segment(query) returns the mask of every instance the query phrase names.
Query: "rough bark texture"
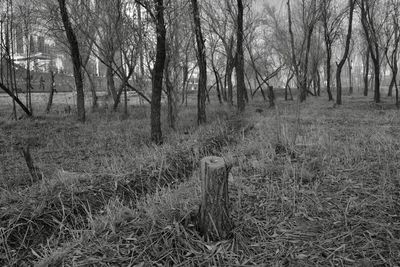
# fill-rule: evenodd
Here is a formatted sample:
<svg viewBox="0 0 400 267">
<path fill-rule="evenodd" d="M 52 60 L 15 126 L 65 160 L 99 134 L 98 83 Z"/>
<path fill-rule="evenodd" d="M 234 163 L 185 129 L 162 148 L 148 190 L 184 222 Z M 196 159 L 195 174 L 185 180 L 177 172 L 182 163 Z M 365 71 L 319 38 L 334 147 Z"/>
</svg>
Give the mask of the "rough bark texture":
<svg viewBox="0 0 400 267">
<path fill-rule="evenodd" d="M 81 123 L 85 121 L 85 106 L 83 84 L 83 80 L 80 54 L 78 42 L 70 22 L 67 9 L 65 0 L 58 0 L 59 5 L 60 9 L 60 13 L 65 31 L 68 40 L 71 57 L 73 65 L 73 70 L 75 81 L 77 96 L 77 107 L 78 119 Z"/>
<path fill-rule="evenodd" d="M 345 50 L 343 56 L 340 61 L 337 65 L 336 79 L 337 93 L 336 105 L 341 105 L 342 103 L 342 93 L 341 76 L 341 72 L 344 65 L 347 59 L 349 52 L 352 33 L 353 16 L 354 12 L 355 0 L 349 0 L 349 18 L 347 34 L 346 41 Z"/>
<path fill-rule="evenodd" d="M 238 11 L 237 24 L 238 22 L 237 31 L 237 44 L 236 63 L 236 67 L 237 89 L 237 103 L 239 112 L 243 112 L 245 109 L 245 94 L 246 90 L 245 86 L 244 67 L 243 44 L 244 35 L 243 32 L 243 5 L 242 0 L 237 0 Z"/>
<path fill-rule="evenodd" d="M 200 171 L 202 191 L 202 200 L 199 212 L 199 223 L 198 227 L 203 236 L 214 241 L 228 238 L 231 234 L 232 227 L 233 225 L 230 217 L 229 210 L 228 181 L 229 170 L 223 158 L 217 157 L 206 157 L 201 160 L 201 167 Z"/>
<path fill-rule="evenodd" d="M 207 83 L 207 73 L 206 58 L 206 54 L 203 36 L 202 34 L 200 18 L 199 9 L 197 0 L 191 0 L 193 12 L 193 16 L 195 31 L 197 47 L 197 57 L 200 73 L 199 72 L 198 91 L 198 125 L 206 123 L 206 105 Z"/>
<path fill-rule="evenodd" d="M 158 144 L 162 144 L 161 117 L 161 99 L 163 79 L 164 66 L 166 57 L 166 31 L 164 19 L 164 9 L 163 0 L 154 0 L 155 5 L 156 9 L 156 30 L 157 36 L 156 55 L 156 59 L 153 71 L 152 97 L 151 102 L 151 138 L 154 143 Z"/>
</svg>

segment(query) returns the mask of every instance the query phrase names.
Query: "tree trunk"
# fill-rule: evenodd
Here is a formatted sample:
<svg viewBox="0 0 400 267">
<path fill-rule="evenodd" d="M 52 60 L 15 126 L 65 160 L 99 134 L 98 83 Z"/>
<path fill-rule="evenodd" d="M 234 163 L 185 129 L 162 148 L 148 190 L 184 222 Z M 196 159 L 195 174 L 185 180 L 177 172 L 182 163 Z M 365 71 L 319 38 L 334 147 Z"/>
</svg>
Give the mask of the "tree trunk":
<svg viewBox="0 0 400 267">
<path fill-rule="evenodd" d="M 373 60 L 374 66 L 374 99 L 375 103 L 380 103 L 380 64 L 378 59 L 378 61 Z M 379 48 L 377 46 L 376 51 L 377 55 L 379 55 Z M 379 60 L 379 56 L 378 57 Z"/>
<path fill-rule="evenodd" d="M 213 70 L 216 81 L 216 84 L 217 96 L 220 104 L 224 103 L 222 101 L 220 86 L 220 79 L 218 71 L 213 63 Z"/>
<path fill-rule="evenodd" d="M 54 94 L 55 90 L 55 75 L 53 71 L 51 69 L 50 74 L 50 76 L 51 80 L 49 97 L 46 109 L 46 113 L 49 113 L 51 109 L 53 101 Z"/>
<path fill-rule="evenodd" d="M 397 58 L 397 54 L 394 54 L 393 57 L 392 73 L 392 77 L 388 92 L 388 96 L 392 96 L 393 87 L 395 86 L 398 72 Z"/>
<path fill-rule="evenodd" d="M 349 95 L 352 95 L 353 93 L 352 77 L 352 67 L 350 57 L 349 57 L 347 61 L 348 63 L 348 74 L 349 78 L 348 76 L 349 80 Z"/>
<path fill-rule="evenodd" d="M 292 28 L 292 22 L 291 9 L 290 0 L 287 0 L 288 21 L 288 29 L 290 38 L 291 56 L 291 63 L 293 67 L 295 76 L 296 76 L 297 81 L 297 85 L 298 89 L 300 87 L 301 89 L 301 82 L 299 70 L 296 57 L 295 49 L 294 36 Z"/>
<path fill-rule="evenodd" d="M 109 61 L 108 65 L 106 67 L 106 74 L 107 86 L 108 94 L 111 95 L 112 98 L 114 103 L 116 102 L 117 98 L 117 93 L 114 80 L 114 76 L 112 66 L 111 68 L 112 62 Z"/>
<path fill-rule="evenodd" d="M 223 158 L 217 157 L 206 157 L 201 160 L 200 165 L 200 174 L 202 190 L 202 202 L 199 210 L 198 227 L 204 238 L 216 241 L 229 238 L 229 237 L 233 228 L 233 224 L 230 217 L 229 206 L 228 183 L 229 167 L 227 167 Z"/>
<path fill-rule="evenodd" d="M 191 0 L 193 12 L 193 18 L 195 30 L 196 39 L 197 47 L 197 58 L 200 71 L 199 77 L 198 88 L 198 125 L 206 123 L 206 105 L 207 83 L 207 77 L 206 54 L 204 42 L 201 27 L 200 16 L 199 12 L 198 1 L 196 0 Z"/>
<path fill-rule="evenodd" d="M 308 31 L 307 40 L 306 52 L 305 59 L 303 74 L 302 82 L 300 88 L 300 102 L 302 102 L 306 100 L 308 92 L 309 91 L 307 79 L 308 79 L 308 67 L 309 55 L 311 44 L 311 39 L 314 27 L 314 25 L 311 25 Z"/>
<path fill-rule="evenodd" d="M 226 60 L 228 61 L 226 67 L 225 80 L 226 78 L 225 86 L 227 89 L 227 100 L 228 104 L 232 106 L 233 104 L 233 85 L 232 80 L 233 66 L 230 61 L 231 60 Z"/>
<path fill-rule="evenodd" d="M 395 87 L 396 101 L 396 107 L 399 108 L 399 93 L 398 88 L 397 81 L 395 81 Z"/>
<path fill-rule="evenodd" d="M 237 95 L 237 106 L 239 112 L 244 112 L 246 103 L 245 100 L 245 96 L 246 90 L 245 86 L 244 67 L 243 43 L 244 36 L 243 31 L 243 5 L 242 0 L 237 0 L 238 11 L 237 22 L 237 44 L 236 61 Z"/>
<path fill-rule="evenodd" d="M 85 71 L 87 77 L 90 85 L 90 89 L 92 97 L 92 111 L 95 111 L 98 107 L 98 97 L 97 97 L 95 85 L 92 77 L 86 66 L 88 65 L 86 64 L 82 66 L 84 71 Z"/>
<path fill-rule="evenodd" d="M 269 107 L 272 108 L 275 106 L 275 97 L 274 93 L 273 88 L 272 86 L 268 85 L 268 95 L 269 103 Z"/>
<path fill-rule="evenodd" d="M 324 26 L 325 44 L 326 52 L 327 56 L 326 65 L 326 73 L 327 77 L 326 78 L 327 86 L 326 90 L 327 90 L 328 97 L 328 101 L 333 101 L 333 98 L 331 90 L 331 71 L 332 51 L 332 46 L 330 38 L 328 31 L 328 26 L 326 25 Z"/>
<path fill-rule="evenodd" d="M 171 129 L 176 130 L 176 121 L 177 115 L 176 102 L 174 88 L 173 84 L 171 80 L 170 65 L 171 56 L 167 56 L 165 66 L 165 75 L 166 89 L 167 95 L 168 115 L 168 125 Z"/>
<path fill-rule="evenodd" d="M 156 55 L 156 60 L 154 65 L 153 74 L 152 94 L 151 107 L 151 138 L 154 143 L 158 144 L 162 144 L 161 116 L 161 99 L 163 79 L 164 67 L 166 56 L 166 31 L 164 19 L 164 7 L 163 0 L 154 0 L 155 5 L 156 9 L 156 32 L 157 36 Z"/>
<path fill-rule="evenodd" d="M 72 60 L 73 64 L 73 69 L 75 81 L 77 96 L 77 107 L 78 119 L 81 123 L 85 121 L 85 106 L 83 86 L 83 81 L 81 64 L 81 60 L 78 42 L 70 22 L 67 9 L 65 0 L 58 0 L 60 11 L 61 16 L 64 27 L 68 41 Z"/>
<path fill-rule="evenodd" d="M 182 73 L 183 71 L 182 88 L 182 102 L 180 103 L 184 104 L 185 100 L 185 95 L 187 92 L 187 84 L 189 75 L 189 71 L 188 60 L 186 56 L 185 59 L 183 68 Z"/>
<path fill-rule="evenodd" d="M 14 95 L 13 92 L 4 85 L 1 82 L 0 84 L 0 88 L 6 92 L 21 108 L 30 118 L 32 115 L 32 114 L 28 108 L 21 102 L 19 98 Z"/>
<path fill-rule="evenodd" d="M 364 68 L 364 75 L 363 79 L 364 83 L 364 96 L 368 96 L 369 86 L 369 80 L 368 78 L 369 74 L 370 58 L 370 54 L 368 49 L 367 49 L 365 57 Z"/>
<path fill-rule="evenodd" d="M 288 91 L 290 94 L 290 100 L 293 100 L 293 97 L 290 86 L 290 82 L 293 78 L 294 76 L 294 72 L 292 72 L 288 77 L 288 78 L 285 85 L 285 101 L 289 100 L 288 97 Z"/>
<path fill-rule="evenodd" d="M 349 13 L 349 17 L 347 34 L 346 41 L 345 50 L 343 56 L 340 61 L 337 65 L 336 79 L 337 95 L 336 104 L 341 106 L 342 102 L 342 91 L 341 76 L 341 72 L 344 65 L 347 59 L 349 52 L 352 33 L 353 16 L 354 12 L 355 0 L 349 0 L 349 8 L 350 6 Z"/>
</svg>

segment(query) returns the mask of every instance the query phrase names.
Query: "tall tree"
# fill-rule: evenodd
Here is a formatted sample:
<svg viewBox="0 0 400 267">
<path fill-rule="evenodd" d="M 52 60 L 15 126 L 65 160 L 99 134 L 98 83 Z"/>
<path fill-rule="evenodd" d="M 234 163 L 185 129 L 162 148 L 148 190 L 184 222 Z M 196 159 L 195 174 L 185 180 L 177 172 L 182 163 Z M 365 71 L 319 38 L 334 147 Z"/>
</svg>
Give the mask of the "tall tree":
<svg viewBox="0 0 400 267">
<path fill-rule="evenodd" d="M 206 55 L 205 46 L 201 26 L 200 15 L 199 8 L 197 0 L 191 0 L 192 6 L 194 26 L 195 33 L 197 46 L 197 56 L 198 64 L 200 72 L 199 74 L 198 89 L 198 124 L 202 124 L 206 122 L 206 105 L 207 83 L 207 74 Z"/>
<path fill-rule="evenodd" d="M 342 103 L 342 93 L 341 76 L 341 72 L 344 65 L 348 57 L 351 42 L 352 32 L 353 17 L 355 4 L 355 0 L 349 0 L 349 17 L 347 34 L 346 39 L 346 43 L 344 53 L 340 61 L 337 65 L 336 80 L 337 91 L 337 95 L 336 104 L 341 105 Z"/>
<path fill-rule="evenodd" d="M 155 18 L 157 42 L 156 47 L 156 59 L 154 65 L 152 81 L 152 87 L 151 110 L 151 138 L 154 143 L 158 144 L 162 144 L 161 116 L 161 99 L 163 82 L 164 66 L 166 58 L 166 30 L 164 18 L 164 4 L 163 0 L 154 0 L 155 8 Z"/>
<path fill-rule="evenodd" d="M 382 30 L 383 26 L 387 18 L 387 15 L 383 14 L 381 4 L 381 2 L 377 0 L 360 0 L 361 16 L 361 22 L 365 35 L 373 65 L 374 69 L 374 101 L 379 104 L 380 100 L 380 80 L 381 50 L 381 43 L 380 45 Z"/>
<path fill-rule="evenodd" d="M 245 85 L 244 64 L 243 41 L 244 37 L 243 30 L 243 5 L 242 0 L 237 0 L 238 11 L 237 24 L 237 44 L 236 63 L 236 67 L 237 89 L 237 97 L 238 111 L 242 113 L 245 109 L 245 89 L 246 91 Z"/>
<path fill-rule="evenodd" d="M 324 40 L 326 53 L 326 87 L 329 101 L 333 100 L 331 89 L 332 61 L 332 49 L 334 42 L 338 39 L 342 22 L 344 17 L 345 16 L 342 15 L 346 13 L 342 12 L 337 13 L 334 4 L 334 0 L 323 0 L 320 2 L 321 8 L 321 18 L 324 36 Z"/>
<path fill-rule="evenodd" d="M 66 5 L 66 0 L 58 0 L 60 11 L 60 13 L 65 31 L 68 40 L 71 57 L 73 65 L 73 70 L 75 81 L 77 96 L 77 107 L 78 119 L 81 123 L 85 121 L 85 106 L 83 84 L 83 79 L 82 70 L 81 59 L 78 42 L 70 21 L 68 11 Z"/>
<path fill-rule="evenodd" d="M 296 48 L 295 35 L 293 30 L 292 15 L 290 0 L 287 1 L 288 15 L 288 23 L 290 40 L 291 50 L 292 64 L 297 81 L 297 85 L 300 91 L 299 101 L 302 102 L 306 100 L 307 95 L 310 91 L 309 90 L 308 78 L 309 74 L 309 59 L 312 37 L 314 30 L 316 24 L 319 19 L 319 10 L 316 4 L 316 0 L 309 0 L 311 1 L 302 0 L 299 7 L 300 13 L 302 37 L 300 41 L 302 47 L 297 51 L 300 55 L 296 57 Z"/>
</svg>

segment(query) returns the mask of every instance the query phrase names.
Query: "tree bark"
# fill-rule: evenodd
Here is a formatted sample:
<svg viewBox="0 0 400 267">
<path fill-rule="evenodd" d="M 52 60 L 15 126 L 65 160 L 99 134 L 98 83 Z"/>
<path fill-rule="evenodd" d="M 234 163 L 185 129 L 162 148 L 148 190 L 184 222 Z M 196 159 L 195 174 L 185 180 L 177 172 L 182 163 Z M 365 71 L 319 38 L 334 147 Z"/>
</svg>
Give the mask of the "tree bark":
<svg viewBox="0 0 400 267">
<path fill-rule="evenodd" d="M 225 239 L 231 235 L 231 231 L 233 227 L 233 224 L 230 217 L 229 206 L 228 183 L 229 167 L 227 167 L 223 158 L 217 157 L 206 157 L 201 160 L 200 165 L 200 174 L 202 190 L 202 200 L 199 213 L 198 227 L 203 236 L 204 236 L 208 239 L 215 241 Z"/>
<path fill-rule="evenodd" d="M 349 86 L 349 95 L 352 95 L 353 93 L 352 77 L 352 68 L 350 56 L 347 61 L 348 63 L 348 70 Z"/>
<path fill-rule="evenodd" d="M 380 100 L 380 49 L 379 36 L 377 36 L 376 30 L 373 17 L 374 13 L 370 8 L 371 1 L 367 0 L 361 0 L 361 23 L 367 40 L 368 48 L 374 67 L 374 101 L 379 104 Z"/>
<path fill-rule="evenodd" d="M 367 48 L 365 56 L 364 67 L 364 74 L 363 78 L 364 86 L 364 93 L 363 91 L 364 96 L 368 96 L 369 86 L 369 80 L 368 78 L 369 74 L 370 60 L 370 56 L 369 49 Z"/>
<path fill-rule="evenodd" d="M 164 67 L 166 56 L 166 31 L 164 19 L 164 5 L 163 0 L 154 0 L 156 11 L 156 31 L 157 35 L 156 56 L 156 60 L 154 65 L 153 74 L 152 94 L 151 105 L 151 137 L 152 141 L 156 144 L 162 144 L 161 116 L 161 99 L 163 79 Z"/>
<path fill-rule="evenodd" d="M 50 85 L 50 89 L 49 98 L 46 109 L 46 113 L 49 113 L 51 109 L 53 101 L 54 94 L 55 90 L 55 75 L 53 71 L 51 69 L 50 74 L 50 79 L 51 77 Z"/>
<path fill-rule="evenodd" d="M 199 125 L 206 123 L 206 105 L 207 83 L 207 77 L 206 54 L 205 48 L 204 41 L 202 33 L 200 18 L 199 9 L 197 0 L 191 0 L 193 12 L 193 16 L 195 31 L 197 47 L 197 58 L 200 71 L 199 75 L 198 88 L 198 118 L 197 120 Z"/>
<path fill-rule="evenodd" d="M 75 81 L 77 96 L 77 107 L 78 119 L 81 123 L 85 121 L 85 106 L 83 84 L 82 70 L 81 63 L 81 59 L 78 42 L 75 34 L 71 25 L 66 6 L 66 0 L 58 0 L 60 11 L 61 17 L 68 41 L 73 65 L 73 69 Z"/>
<path fill-rule="evenodd" d="M 236 63 L 236 67 L 237 89 L 237 103 L 239 112 L 243 112 L 245 109 L 245 96 L 246 90 L 245 86 L 244 67 L 243 44 L 244 35 L 243 32 L 243 5 L 242 0 L 237 0 L 238 11 L 237 24 L 237 42 Z"/>
<path fill-rule="evenodd" d="M 347 59 L 349 52 L 352 33 L 352 26 L 355 3 L 355 0 L 349 0 L 349 15 L 348 28 L 347 32 L 345 50 L 343 56 L 340 61 L 337 65 L 336 79 L 337 95 L 336 104 L 341 106 L 342 102 L 342 91 L 341 76 L 341 72 L 344 65 Z"/>
</svg>

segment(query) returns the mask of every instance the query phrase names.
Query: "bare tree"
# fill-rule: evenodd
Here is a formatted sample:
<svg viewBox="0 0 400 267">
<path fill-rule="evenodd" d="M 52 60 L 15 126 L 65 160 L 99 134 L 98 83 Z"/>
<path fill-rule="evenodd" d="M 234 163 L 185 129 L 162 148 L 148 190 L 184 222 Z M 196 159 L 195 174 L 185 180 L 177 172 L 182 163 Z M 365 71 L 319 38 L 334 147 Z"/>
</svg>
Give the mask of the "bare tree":
<svg viewBox="0 0 400 267">
<path fill-rule="evenodd" d="M 301 38 L 301 48 L 297 51 L 301 53 L 297 58 L 296 53 L 296 46 L 295 38 L 293 30 L 292 15 L 290 0 L 287 1 L 288 13 L 288 23 L 290 40 L 292 57 L 292 64 L 297 81 L 297 85 L 300 91 L 300 95 L 299 100 L 301 102 L 305 101 L 308 93 L 310 93 L 308 86 L 309 66 L 309 59 L 311 44 L 312 37 L 316 24 L 319 19 L 319 10 L 316 4 L 316 0 L 302 0 L 298 9 L 300 10 L 301 30 L 302 31 Z"/>
<path fill-rule="evenodd" d="M 161 99 L 163 80 L 164 66 L 166 58 L 166 30 L 164 18 L 164 8 L 165 8 L 163 0 L 154 0 L 155 8 L 155 15 L 153 16 L 155 20 L 157 41 L 156 48 L 156 59 L 154 64 L 153 75 L 152 91 L 151 106 L 151 138 L 154 143 L 158 144 L 162 143 L 161 116 Z"/>
<path fill-rule="evenodd" d="M 83 86 L 83 81 L 82 68 L 81 57 L 79 49 L 79 45 L 75 34 L 70 21 L 68 11 L 66 5 L 66 0 L 58 0 L 60 12 L 65 31 L 69 44 L 70 51 L 71 57 L 73 64 L 73 69 L 75 81 L 77 96 L 77 105 L 78 119 L 81 123 L 85 121 L 85 104 Z"/>
<path fill-rule="evenodd" d="M 341 76 L 341 72 L 344 65 L 348 57 L 350 46 L 352 34 L 354 8 L 355 6 L 355 0 L 349 0 L 349 13 L 348 28 L 347 32 L 345 48 L 344 53 L 341 59 L 337 64 L 336 79 L 337 95 L 336 104 L 341 105 L 342 103 L 342 93 Z"/>
<path fill-rule="evenodd" d="M 388 91 L 388 96 L 392 96 L 392 93 L 394 86 L 396 90 L 396 106 L 399 106 L 398 95 L 397 77 L 398 71 L 398 58 L 400 39 L 400 26 L 399 22 L 400 10 L 400 3 L 394 0 L 390 0 L 388 8 L 389 15 L 388 22 L 384 27 L 385 39 L 386 39 L 384 53 L 388 64 L 391 70 L 392 75 Z"/>
<path fill-rule="evenodd" d="M 326 88 L 328 95 L 328 100 L 331 101 L 333 100 L 331 89 L 332 61 L 332 49 L 335 42 L 340 36 L 341 25 L 344 17 L 345 12 L 341 11 L 337 11 L 336 1 L 330 0 L 323 0 L 320 2 L 321 8 L 321 18 L 324 34 L 324 39 L 326 54 Z"/>
<path fill-rule="evenodd" d="M 199 71 L 198 92 L 198 124 L 202 124 L 206 123 L 206 106 L 205 101 L 206 103 L 207 81 L 207 75 L 206 54 L 204 42 L 201 26 L 200 15 L 199 8 L 197 0 L 191 0 L 192 6 L 194 29 L 196 38 L 197 48 L 197 57 L 200 73 Z"/>
<path fill-rule="evenodd" d="M 383 11 L 381 6 L 381 2 L 377 0 L 359 0 L 359 3 L 361 11 L 361 22 L 365 35 L 366 40 L 368 45 L 368 49 L 371 57 L 374 68 L 374 101 L 379 104 L 380 101 L 380 81 L 381 59 L 381 36 L 383 27 L 388 17 Z"/>
<path fill-rule="evenodd" d="M 243 28 L 243 5 L 242 0 L 237 0 L 238 11 L 237 24 L 237 42 L 236 65 L 237 88 L 237 95 L 238 111 L 242 113 L 245 109 L 245 94 L 246 90 L 245 85 L 244 68 L 244 64 L 243 41 L 244 37 Z"/>
</svg>

